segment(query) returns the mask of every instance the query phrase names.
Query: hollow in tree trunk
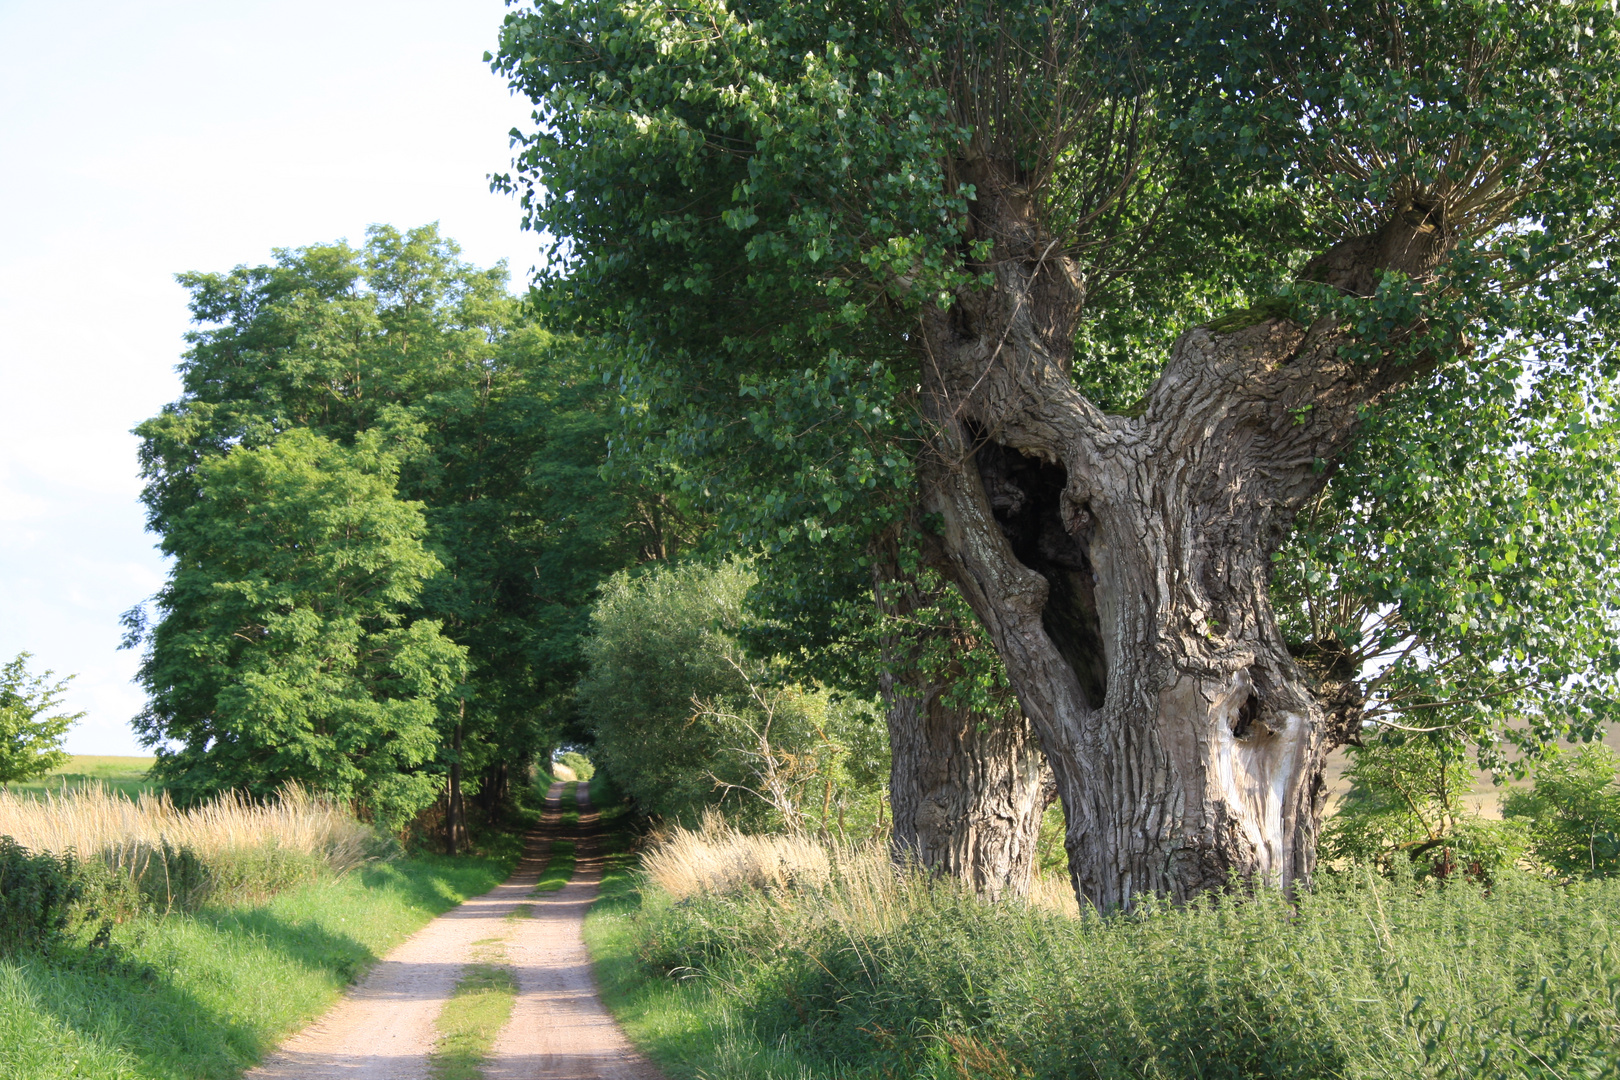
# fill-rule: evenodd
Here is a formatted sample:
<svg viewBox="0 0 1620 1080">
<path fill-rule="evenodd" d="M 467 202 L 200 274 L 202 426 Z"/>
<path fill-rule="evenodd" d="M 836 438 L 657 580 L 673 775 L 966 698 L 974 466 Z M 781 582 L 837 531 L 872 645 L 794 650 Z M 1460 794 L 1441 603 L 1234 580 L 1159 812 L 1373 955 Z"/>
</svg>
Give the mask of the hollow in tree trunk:
<svg viewBox="0 0 1620 1080">
<path fill-rule="evenodd" d="M 1346 736 L 1322 709 L 1279 633 L 1268 596 L 1270 563 L 1300 507 L 1325 484 L 1332 460 L 1352 439 L 1358 410 L 1423 369 L 1424 361 L 1355 363 L 1340 355 L 1348 334 L 1330 319 L 1307 326 L 1257 312 L 1250 325 L 1224 332 L 1199 327 L 1182 334 L 1138 415 L 1105 415 L 1072 386 L 1068 364 L 1084 289 L 1074 266 L 1041 230 L 1034 196 L 1019 187 L 1012 167 L 982 158 L 957 167 L 974 189 L 972 237 L 995 243 L 984 269 L 995 284 L 962 291 L 949 307 L 924 312 L 916 339 L 923 354 L 923 407 L 933 442 L 923 464 L 924 499 L 944 524 L 932 550 L 937 566 L 959 586 L 992 640 L 1051 764 L 1064 807 L 1071 874 L 1081 900 L 1112 910 L 1147 892 L 1183 901 L 1233 880 L 1280 887 L 1308 880 L 1314 866 L 1326 754 Z M 1380 233 L 1342 243 L 1306 266 L 1305 275 L 1349 291 L 1370 293 L 1382 268 L 1427 274 L 1446 247 L 1444 222 L 1424 207 L 1398 207 Z"/>
</svg>

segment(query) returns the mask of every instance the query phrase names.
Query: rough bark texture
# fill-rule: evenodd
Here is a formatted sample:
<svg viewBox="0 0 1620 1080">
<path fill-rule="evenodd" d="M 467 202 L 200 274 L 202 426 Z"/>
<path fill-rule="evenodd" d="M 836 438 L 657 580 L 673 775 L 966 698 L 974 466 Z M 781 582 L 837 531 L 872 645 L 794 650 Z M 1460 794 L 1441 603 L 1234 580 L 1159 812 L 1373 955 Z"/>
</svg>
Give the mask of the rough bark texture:
<svg viewBox="0 0 1620 1080">
<path fill-rule="evenodd" d="M 892 851 L 897 862 L 911 862 L 969 883 L 980 895 L 993 899 L 1027 893 L 1035 868 L 1036 847 L 1043 813 L 1056 794 L 1055 782 L 1030 724 L 1014 700 L 997 712 L 982 712 L 948 703 L 947 693 L 962 675 L 955 654 L 973 644 L 951 628 L 919 627 L 908 618 L 919 607 L 930 607 L 934 598 L 890 562 L 878 561 L 875 588 L 878 603 L 903 631 L 885 637 L 881 691 L 885 703 L 891 750 Z"/>
<path fill-rule="evenodd" d="M 465 846 L 466 838 L 465 809 L 462 788 L 462 768 L 460 760 L 463 732 L 463 725 L 459 720 L 453 734 L 452 748 L 453 756 L 449 774 L 449 782 L 446 794 L 446 827 L 447 853 L 453 856 L 459 854 Z M 462 703 L 463 713 L 466 706 Z"/>
<path fill-rule="evenodd" d="M 1183 901 L 1233 879 L 1280 886 L 1307 879 L 1313 870 L 1327 752 L 1344 737 L 1329 721 L 1279 634 L 1268 598 L 1269 564 L 1300 506 L 1326 482 L 1326 466 L 1351 439 L 1358 409 L 1419 370 L 1413 363 L 1355 365 L 1338 355 L 1345 335 L 1328 319 L 1309 327 L 1257 314 L 1255 324 L 1223 333 L 1199 327 L 1182 334 L 1139 416 L 1105 415 L 1073 388 L 1067 366 L 1084 288 L 1072 264 L 1041 228 L 1034 203 L 1009 169 L 983 159 L 958 166 L 977 190 L 972 229 L 994 242 L 993 287 L 976 289 L 922 318 L 924 405 L 936 439 L 923 473 L 927 500 L 945 522 L 936 557 L 982 619 L 1054 770 L 1068 821 L 1066 842 L 1077 893 L 1105 910 L 1148 892 Z M 1445 231 L 1423 208 L 1401 207 L 1379 234 L 1342 243 L 1307 266 L 1306 276 L 1364 294 L 1387 266 L 1420 275 L 1435 266 Z"/>
</svg>

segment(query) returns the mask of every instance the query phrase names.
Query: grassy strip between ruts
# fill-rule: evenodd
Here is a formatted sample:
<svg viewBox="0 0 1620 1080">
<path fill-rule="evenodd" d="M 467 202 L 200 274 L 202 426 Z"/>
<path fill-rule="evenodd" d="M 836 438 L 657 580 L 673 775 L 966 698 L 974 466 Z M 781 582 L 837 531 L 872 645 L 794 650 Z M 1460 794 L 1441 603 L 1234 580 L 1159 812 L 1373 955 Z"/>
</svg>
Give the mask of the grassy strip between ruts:
<svg viewBox="0 0 1620 1080">
<path fill-rule="evenodd" d="M 259 906 L 203 910 L 194 915 L 140 917 L 114 929 L 113 939 L 124 959 L 116 963 L 51 959 L 25 954 L 0 960 L 0 1075 L 10 1080 L 128 1080 L 237 1077 L 289 1032 L 310 1021 L 376 959 L 436 915 L 495 886 L 510 873 L 511 859 L 421 857 L 374 865 L 292 889 Z"/>
<path fill-rule="evenodd" d="M 474 944 L 482 947 L 475 962 L 465 970 L 450 1000 L 436 1021 L 440 1036 L 430 1057 L 430 1074 L 433 1080 L 481 1080 L 483 1064 L 496 1037 L 509 1019 L 518 989 L 514 972 L 504 964 L 504 947 L 498 938 Z"/>
<path fill-rule="evenodd" d="M 548 862 L 538 882 L 532 892 L 537 894 L 557 891 L 564 887 L 573 876 L 577 853 L 577 843 L 572 839 L 555 839 L 551 844 Z M 579 811 L 576 799 L 577 783 L 569 783 L 564 787 L 561 799 L 563 809 L 559 822 L 559 830 L 569 830 L 577 827 L 579 820 Z"/>
</svg>

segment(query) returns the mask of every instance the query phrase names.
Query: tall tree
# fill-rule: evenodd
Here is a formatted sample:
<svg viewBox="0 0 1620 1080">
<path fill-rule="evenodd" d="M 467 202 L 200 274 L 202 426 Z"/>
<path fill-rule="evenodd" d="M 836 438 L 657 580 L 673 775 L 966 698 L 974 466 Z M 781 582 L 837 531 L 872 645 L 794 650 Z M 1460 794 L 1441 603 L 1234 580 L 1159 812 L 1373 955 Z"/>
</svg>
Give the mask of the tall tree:
<svg viewBox="0 0 1620 1080">
<path fill-rule="evenodd" d="M 1004 670 L 973 615 L 947 581 L 925 565 L 898 528 L 885 531 L 863 552 L 816 551 L 817 560 L 789 547 L 767 562 L 752 599 L 765 617 L 748 628 L 747 639 L 756 653 L 790 656 L 795 670 L 861 696 L 882 698 L 888 735 L 892 851 L 896 862 L 955 877 L 988 898 L 1024 894 L 1034 878 L 1037 842 L 1045 812 L 1055 795 L 1053 779 L 1033 730 L 1006 681 Z"/>
<path fill-rule="evenodd" d="M 1314 864 L 1326 752 L 1347 736 L 1291 653 L 1271 603 L 1272 557 L 1383 402 L 1505 361 L 1518 376 L 1481 382 L 1486 398 L 1541 394 L 1550 376 L 1607 368 L 1615 310 L 1617 38 L 1612 9 L 1600 3 L 1323 2 L 1120 5 L 883 2 L 642 4 L 573 0 L 509 14 L 496 66 L 538 105 L 509 184 L 522 191 L 531 224 L 559 244 L 544 286 L 554 305 L 627 342 L 625 381 L 697 490 L 715 492 L 744 537 L 779 546 L 871 534 L 896 519 L 914 481 L 931 516 L 921 538 L 976 612 L 1055 770 L 1078 893 L 1107 909 L 1146 891 L 1183 899 L 1240 877 L 1283 885 L 1308 878 Z M 1142 399 L 1110 413 L 1098 401 L 1153 368 Z M 1249 308 L 1209 321 L 1206 304 L 1223 296 Z M 1428 406 L 1450 420 L 1459 403 L 1435 391 Z"/>
<path fill-rule="evenodd" d="M 998 662 L 988 672 L 978 624 L 946 583 L 930 571 L 906 569 L 896 552 L 873 560 L 874 592 L 879 610 L 878 643 L 879 684 L 887 712 L 891 756 L 890 797 L 893 815 L 891 842 L 896 860 L 954 876 L 988 898 L 1027 893 L 1036 869 L 1036 849 L 1044 813 L 1056 794 L 1054 780 L 1032 727 L 1006 682 Z"/>
<path fill-rule="evenodd" d="M 364 802 L 392 826 L 401 825 L 436 796 L 438 784 L 420 770 L 437 751 L 439 714 L 465 675 L 465 651 L 444 636 L 439 621 L 408 618 L 409 608 L 441 566 L 421 543 L 425 528 L 421 505 L 399 499 L 395 492 L 396 463 L 372 437 L 350 449 L 296 427 L 258 447 L 244 447 L 198 463 L 196 500 L 166 522 L 163 546 L 176 564 L 156 603 L 161 616 L 139 675 L 151 698 L 135 726 L 159 757 L 153 772 L 193 798 L 232 788 L 263 795 L 292 780 Z"/>
<path fill-rule="evenodd" d="M 402 620 L 431 620 L 466 653 L 467 674 L 440 707 L 430 757 L 419 770 L 446 791 L 447 831 L 453 844 L 461 837 L 465 787 L 493 810 L 512 771 L 564 738 L 572 719 L 571 694 L 583 663 L 578 647 L 598 581 L 628 563 L 662 554 L 681 536 L 681 518 L 644 485 L 600 479 L 613 403 L 586 345 L 540 329 L 507 291 L 504 267 L 482 270 L 460 261 L 458 247 L 430 225 L 403 232 L 379 225 L 358 250 L 341 243 L 278 251 L 273 265 L 182 275 L 199 325 L 182 369 L 185 394 L 139 428 L 152 526 L 183 563 L 198 539 L 178 526 L 206 497 L 197 480 L 210 465 L 301 432 L 342 449 L 366 446 L 387 457 L 398 497 L 419 507 L 422 541 L 441 570 L 426 576 L 396 611 Z M 153 737 L 182 738 L 183 717 L 202 717 L 204 705 L 195 702 L 152 728 Z M 166 621 L 185 618 L 198 597 L 158 605 Z M 166 663 L 167 639 L 162 625 L 152 639 L 154 659 Z M 205 759 L 220 745 L 200 743 L 190 753 Z M 226 726 L 248 721 L 245 713 L 221 717 Z"/>
</svg>

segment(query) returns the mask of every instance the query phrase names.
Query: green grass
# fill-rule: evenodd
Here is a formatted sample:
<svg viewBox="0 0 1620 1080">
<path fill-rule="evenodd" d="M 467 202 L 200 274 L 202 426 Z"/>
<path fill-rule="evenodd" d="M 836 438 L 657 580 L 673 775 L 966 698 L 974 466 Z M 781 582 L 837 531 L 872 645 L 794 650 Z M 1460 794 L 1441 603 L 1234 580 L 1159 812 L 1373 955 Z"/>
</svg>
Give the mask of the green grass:
<svg viewBox="0 0 1620 1080">
<path fill-rule="evenodd" d="M 557 839 L 551 843 L 547 863 L 538 882 L 532 891 L 536 894 L 558 891 L 570 881 L 576 868 L 577 846 L 574 840 Z M 560 819 L 560 826 L 567 829 L 578 825 L 579 810 L 575 795 L 577 783 L 570 783 L 565 786 L 561 800 L 563 808 Z"/>
<path fill-rule="evenodd" d="M 548 860 L 540 878 L 531 894 L 540 894 L 558 891 L 565 886 L 573 876 L 576 860 L 576 845 L 574 841 L 564 840 L 554 840 L 551 845 Z"/>
<path fill-rule="evenodd" d="M 832 1075 L 818 1070 L 816 1062 L 781 1044 L 768 1044 L 760 1038 L 750 1021 L 701 979 L 662 977 L 662 973 L 650 971 L 642 956 L 647 944 L 637 863 L 627 811 L 599 775 L 593 782 L 593 794 L 600 791 L 605 865 L 599 896 L 586 916 L 584 935 L 601 996 L 632 1042 L 672 1080 L 776 1080 Z"/>
<path fill-rule="evenodd" d="M 1258 1078 L 1473 1078 L 1556 1080 L 1620 1077 L 1620 881 L 1564 886 L 1525 875 L 1506 876 L 1489 891 L 1460 883 L 1438 888 L 1368 877 L 1324 878 L 1322 889 L 1290 906 L 1276 896 L 1111 917 L 1072 918 L 1011 903 L 987 905 L 945 884 L 905 883 L 872 905 L 843 883 L 768 897 L 755 894 L 673 900 L 654 890 L 643 898 L 622 844 L 585 929 L 603 996 L 630 1036 L 674 1080 L 719 1076 L 743 1080 L 890 1077 L 990 1080 Z"/>
<path fill-rule="evenodd" d="M 116 792 L 133 797 L 143 793 L 155 793 L 161 790 L 161 785 L 147 780 L 147 773 L 157 759 L 150 757 L 92 755 L 73 755 L 67 763 L 36 780 L 11 785 L 12 791 L 44 793 L 93 782 L 102 784 Z"/>
<path fill-rule="evenodd" d="M 483 1064 L 496 1037 L 510 1016 L 518 989 L 513 970 L 500 962 L 498 939 L 484 943 L 487 947 L 485 960 L 468 966 L 436 1022 L 440 1035 L 430 1056 L 430 1074 L 433 1080 L 481 1080 Z"/>
<path fill-rule="evenodd" d="M 137 919 L 114 929 L 125 962 L 111 965 L 24 954 L 0 960 L 0 1075 L 10 1080 L 235 1078 L 288 1033 L 308 1023 L 377 958 L 437 914 L 498 884 L 510 872 L 511 860 L 423 857 L 381 864 L 293 889 L 260 906 Z"/>
</svg>

